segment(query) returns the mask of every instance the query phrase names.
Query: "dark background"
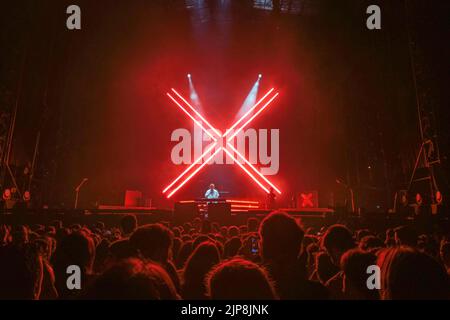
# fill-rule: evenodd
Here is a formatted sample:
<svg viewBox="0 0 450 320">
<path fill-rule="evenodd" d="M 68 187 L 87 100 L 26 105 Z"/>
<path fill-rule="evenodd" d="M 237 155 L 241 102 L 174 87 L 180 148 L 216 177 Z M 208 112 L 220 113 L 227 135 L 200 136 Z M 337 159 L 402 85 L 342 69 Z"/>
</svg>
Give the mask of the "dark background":
<svg viewBox="0 0 450 320">
<path fill-rule="evenodd" d="M 73 201 L 73 189 L 84 176 L 90 178 L 82 192 L 80 204 L 87 207 L 96 203 L 120 204 L 125 189 L 138 189 L 151 196 L 156 206 L 168 206 L 172 203 L 163 199 L 160 191 L 184 169 L 170 162 L 170 133 L 178 127 L 192 129 L 192 123 L 182 116 L 164 94 L 173 86 L 186 96 L 189 92 L 186 74 L 191 73 L 208 119 L 219 128 L 224 128 L 231 122 L 259 73 L 263 73 L 260 94 L 274 85 L 280 92 L 279 100 L 252 124 L 254 128 L 280 128 L 280 170 L 277 176 L 268 177 L 284 191 L 280 201 L 286 204 L 295 191 L 319 189 L 322 206 L 330 205 L 332 192 L 337 203 L 345 201 L 345 189 L 335 183 L 336 178 L 346 181 L 357 190 L 359 205 L 364 207 L 391 206 L 394 191 L 406 187 L 420 143 L 416 101 L 410 58 L 412 52 L 417 73 L 419 101 L 436 115 L 432 126 L 437 132 L 442 162 L 438 171 L 440 188 L 446 193 L 449 143 L 448 116 L 449 1 L 380 1 L 348 0 L 282 1 L 271 10 L 257 8 L 262 1 L 143 1 L 82 0 L 76 1 L 35 1 L 17 0 L 1 4 L 0 91 L 2 115 L 9 116 L 17 102 L 18 112 L 14 138 L 12 164 L 19 181 L 23 167 L 32 159 L 37 132 L 42 132 L 32 192 L 37 202 L 70 207 Z M 200 196 L 211 181 L 234 196 L 263 197 L 260 191 L 236 166 L 210 166 L 176 194 L 175 200 Z M 379 4 L 382 11 L 382 31 L 369 31 L 366 27 L 366 7 L 371 4 Z M 82 31 L 66 30 L 66 6 L 78 4 L 82 11 Z M 4 172 L 2 179 L 5 188 L 12 182 Z"/>
</svg>

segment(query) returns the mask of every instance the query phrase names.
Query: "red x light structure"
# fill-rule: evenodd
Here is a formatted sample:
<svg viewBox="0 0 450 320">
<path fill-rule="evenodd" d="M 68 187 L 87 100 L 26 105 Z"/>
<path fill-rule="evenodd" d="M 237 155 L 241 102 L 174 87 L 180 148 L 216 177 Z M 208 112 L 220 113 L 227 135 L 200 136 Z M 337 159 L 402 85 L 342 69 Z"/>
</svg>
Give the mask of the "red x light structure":
<svg viewBox="0 0 450 320">
<path fill-rule="evenodd" d="M 172 88 L 170 94 L 168 91 L 167 95 L 181 110 L 186 115 L 208 135 L 213 141 L 209 147 L 190 165 L 163 190 L 163 194 L 167 194 L 167 199 L 172 196 L 191 179 L 222 150 L 262 189 L 267 193 L 270 193 L 270 187 L 281 195 L 281 191 L 271 182 L 240 153 L 230 142 L 259 115 L 264 111 L 279 94 L 272 88 L 259 100 L 241 117 L 228 129 L 222 134 L 214 127 L 180 94 L 176 90 Z M 224 143 L 211 154 L 210 153 L 213 149 L 217 147 L 221 138 Z M 201 165 L 202 158 L 204 160 Z M 240 163 L 240 159 L 244 164 Z M 250 114 L 255 111 L 253 115 Z"/>
<path fill-rule="evenodd" d="M 306 193 L 308 194 L 301 193 L 301 205 L 303 208 L 308 207 L 314 207 L 313 198 L 313 193 Z"/>
</svg>

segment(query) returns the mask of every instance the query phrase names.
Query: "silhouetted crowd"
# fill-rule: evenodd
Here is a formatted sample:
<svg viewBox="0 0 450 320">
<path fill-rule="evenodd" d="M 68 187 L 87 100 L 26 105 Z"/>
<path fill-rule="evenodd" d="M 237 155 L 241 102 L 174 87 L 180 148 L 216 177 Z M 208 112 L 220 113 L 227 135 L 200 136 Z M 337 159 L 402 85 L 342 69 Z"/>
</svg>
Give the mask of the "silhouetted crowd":
<svg viewBox="0 0 450 320">
<path fill-rule="evenodd" d="M 353 231 L 344 225 L 337 224 L 317 230 L 302 227 L 301 222 L 286 213 L 277 211 L 261 219 L 249 218 L 245 226 L 222 226 L 217 223 L 197 218 L 191 222 L 176 226 L 164 222 L 139 226 L 135 215 L 126 215 L 121 219 L 120 226 L 109 228 L 100 221 L 91 226 L 73 225 L 64 227 L 61 221 L 55 221 L 48 225 L 18 226 L 0 225 L 0 299 L 153 299 L 160 300 L 183 299 L 191 300 L 212 299 L 309 299 L 393 300 L 402 299 L 450 299 L 450 237 L 444 234 L 420 234 L 410 225 L 389 229 L 382 235 L 367 229 Z M 80 271 L 80 287 L 72 286 L 76 273 L 71 265 Z"/>
</svg>

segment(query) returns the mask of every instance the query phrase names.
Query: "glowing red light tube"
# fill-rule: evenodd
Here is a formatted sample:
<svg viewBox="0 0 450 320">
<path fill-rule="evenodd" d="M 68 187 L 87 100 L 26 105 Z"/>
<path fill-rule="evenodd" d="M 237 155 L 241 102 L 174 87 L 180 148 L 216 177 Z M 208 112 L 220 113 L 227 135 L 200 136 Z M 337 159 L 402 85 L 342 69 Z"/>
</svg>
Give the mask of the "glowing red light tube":
<svg viewBox="0 0 450 320">
<path fill-rule="evenodd" d="M 279 94 L 280 93 L 277 93 L 257 112 L 244 124 L 230 136 L 227 140 L 227 141 L 231 141 L 243 128 L 247 125 L 257 116 L 276 98 Z"/>
<path fill-rule="evenodd" d="M 190 108 L 203 122 L 205 122 L 208 127 L 219 137 L 221 137 L 221 135 L 218 131 L 218 130 L 213 127 L 199 112 L 186 101 L 176 90 L 172 88 L 171 90 Z"/>
<path fill-rule="evenodd" d="M 271 88 L 257 103 L 253 106 L 237 121 L 227 130 L 223 136 L 224 137 L 226 137 L 230 132 L 232 130 L 242 121 L 264 100 L 274 89 L 275 88 Z"/>
<path fill-rule="evenodd" d="M 164 193 L 169 189 L 178 181 L 188 172 L 190 171 L 192 167 L 193 167 L 200 162 L 202 158 L 214 148 L 217 144 L 217 141 L 216 143 L 212 143 L 205 151 L 202 155 L 199 156 L 197 160 L 196 160 L 171 183 L 163 190 L 163 194 Z"/>
<path fill-rule="evenodd" d="M 204 132 L 210 136 L 214 141 L 217 141 L 217 137 L 216 139 L 209 131 L 204 128 L 202 124 L 193 117 L 180 103 L 168 93 L 167 94 L 182 110 L 185 113 L 201 128 L 202 128 Z"/>
</svg>

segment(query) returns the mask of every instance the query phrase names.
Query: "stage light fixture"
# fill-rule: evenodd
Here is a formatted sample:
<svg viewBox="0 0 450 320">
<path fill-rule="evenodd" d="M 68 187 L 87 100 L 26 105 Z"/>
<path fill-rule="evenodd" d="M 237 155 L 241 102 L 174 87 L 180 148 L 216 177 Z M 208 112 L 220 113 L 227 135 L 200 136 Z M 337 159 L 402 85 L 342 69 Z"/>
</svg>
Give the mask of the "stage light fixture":
<svg viewBox="0 0 450 320">
<path fill-rule="evenodd" d="M 260 80 L 262 78 L 262 74 L 259 74 L 258 77 Z"/>
<path fill-rule="evenodd" d="M 260 78 L 259 76 L 251 88 L 247 96 L 243 102 L 235 117 L 235 119 L 242 117 L 242 115 L 246 113 L 248 110 L 250 108 L 256 103 L 260 85 Z"/>
<path fill-rule="evenodd" d="M 191 78 L 191 74 L 190 73 L 186 75 L 188 76 L 186 77 Z"/>
<path fill-rule="evenodd" d="M 421 206 L 423 203 L 423 199 L 420 193 L 417 193 L 415 198 L 416 204 L 416 205 Z"/>
<path fill-rule="evenodd" d="M 438 205 L 442 204 L 443 200 L 443 197 L 441 192 L 440 191 L 436 191 L 435 198 L 436 202 Z"/>
</svg>

